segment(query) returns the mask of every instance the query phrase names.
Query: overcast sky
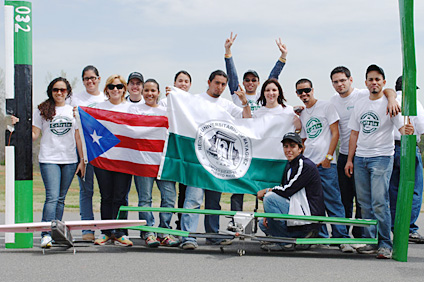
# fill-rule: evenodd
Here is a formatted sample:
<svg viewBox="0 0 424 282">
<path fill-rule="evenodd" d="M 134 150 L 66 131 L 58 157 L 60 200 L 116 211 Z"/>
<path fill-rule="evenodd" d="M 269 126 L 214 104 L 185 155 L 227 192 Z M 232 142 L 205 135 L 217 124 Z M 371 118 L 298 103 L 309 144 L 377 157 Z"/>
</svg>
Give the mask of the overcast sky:
<svg viewBox="0 0 424 282">
<path fill-rule="evenodd" d="M 146 78 L 154 78 L 161 84 L 161 90 L 173 83 L 174 74 L 183 68 L 192 74 L 193 84 L 190 92 L 197 93 L 206 91 L 208 75 L 215 69 L 225 69 L 224 56 L 224 43 L 231 31 L 239 34 L 232 50 L 237 69 L 240 77 L 248 69 L 256 69 L 262 81 L 265 80 L 280 54 L 274 40 L 280 36 L 288 48 L 287 64 L 279 78 L 290 105 L 301 104 L 294 92 L 294 84 L 299 78 L 306 77 L 313 81 L 317 99 L 328 100 L 334 93 L 329 77 L 330 70 L 339 65 L 345 65 L 352 71 L 355 87 L 364 88 L 365 70 L 369 64 L 376 63 L 386 71 L 387 85 L 393 88 L 395 80 L 402 73 L 402 58 L 398 1 L 392 0 L 331 0 L 311 1 L 303 0 L 291 1 L 273 0 L 267 1 L 225 0 L 204 1 L 198 0 L 90 0 L 55 1 L 39 0 L 32 1 L 33 38 L 34 106 L 46 98 L 46 76 L 49 71 L 56 77 L 63 69 L 67 74 L 68 79 L 80 78 L 83 67 L 91 63 L 98 68 L 103 81 L 101 88 L 109 75 L 117 73 L 127 77 L 131 71 L 140 71 Z M 415 30 L 418 85 L 424 87 L 424 18 L 417 15 L 424 15 L 424 1 L 415 1 Z M 4 20 L 0 20 L 0 66 L 4 71 Z M 4 19 L 4 1 L 0 9 L 1 19 Z M 81 91 L 83 87 L 80 79 L 76 91 Z"/>
</svg>

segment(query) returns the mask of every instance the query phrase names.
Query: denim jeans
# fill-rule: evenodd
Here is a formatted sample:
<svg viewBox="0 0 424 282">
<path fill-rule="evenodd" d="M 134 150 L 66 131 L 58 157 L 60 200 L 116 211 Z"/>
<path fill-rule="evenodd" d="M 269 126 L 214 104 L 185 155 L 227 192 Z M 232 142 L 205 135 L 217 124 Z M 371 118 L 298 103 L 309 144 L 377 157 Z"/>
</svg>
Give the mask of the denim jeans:
<svg viewBox="0 0 424 282">
<path fill-rule="evenodd" d="M 65 203 L 66 194 L 72 182 L 78 163 L 65 164 L 39 163 L 41 175 L 42 177 L 46 192 L 46 198 L 43 209 L 42 218 L 42 222 L 49 222 L 53 220 L 62 220 Z M 51 233 L 49 232 L 42 232 L 41 236 Z"/>
<path fill-rule="evenodd" d="M 355 218 L 361 218 L 361 213 L 359 205 L 357 201 L 355 183 L 354 176 L 347 177 L 344 169 L 347 162 L 348 156 L 340 153 L 338 157 L 337 164 L 338 179 L 341 196 L 343 206 L 344 206 L 346 218 L 352 218 L 353 210 L 353 201 L 355 198 L 356 207 Z M 362 238 L 363 234 L 363 228 L 358 226 L 352 226 L 352 235 L 356 238 Z M 348 232 L 349 231 L 350 227 L 347 227 Z"/>
<path fill-rule="evenodd" d="M 186 198 L 184 204 L 184 208 L 189 209 L 199 209 L 203 201 L 203 195 L 205 195 L 205 209 L 221 210 L 220 203 L 221 193 L 216 191 L 206 190 L 200 188 L 189 186 L 187 186 L 186 191 Z M 183 214 L 181 218 L 181 229 L 184 231 L 188 231 L 193 233 L 197 231 L 197 229 L 199 218 L 199 214 Z M 218 233 L 219 227 L 219 215 L 205 215 L 205 219 L 204 224 L 206 233 Z M 182 241 L 184 245 L 184 243 L 188 242 L 196 244 L 196 239 L 191 237 L 184 237 Z M 219 242 L 219 240 L 208 240 L 214 243 L 215 242 Z"/>
<path fill-rule="evenodd" d="M 178 185 L 178 194 L 177 207 L 179 208 L 183 208 L 184 206 L 185 197 L 186 189 L 187 185 L 180 183 Z M 181 230 L 181 218 L 182 214 L 180 213 L 177 214 L 178 218 L 175 223 L 176 223 L 176 228 L 177 230 Z"/>
<path fill-rule="evenodd" d="M 392 242 L 390 238 L 391 220 L 389 205 L 389 184 L 393 166 L 393 156 L 388 156 L 370 157 L 368 158 L 355 156 L 354 161 L 354 173 L 356 189 L 359 204 L 361 205 L 362 218 L 367 219 L 378 219 L 378 242 L 379 240 L 378 247 L 392 248 Z M 364 237 L 366 238 L 375 237 L 376 229 L 374 226 L 364 228 Z"/>
<path fill-rule="evenodd" d="M 157 186 L 160 191 L 161 195 L 161 203 L 160 207 L 175 208 L 176 193 L 175 182 L 162 180 L 158 180 L 154 177 L 150 177 L 134 176 L 134 180 L 136 187 L 138 195 L 138 207 L 152 207 L 152 193 L 154 181 L 156 181 Z M 159 227 L 171 229 L 170 225 L 172 217 L 172 213 L 159 213 L 160 220 Z M 154 217 L 152 212 L 139 212 L 139 219 L 143 219 L 147 222 L 146 226 L 154 226 L 155 222 Z M 141 237 L 144 239 L 153 234 L 152 232 L 141 232 Z M 160 234 L 160 236 L 165 237 L 168 235 L 166 234 Z"/>
<path fill-rule="evenodd" d="M 80 197 L 79 199 L 81 220 L 94 220 L 93 206 L 92 202 L 93 194 L 94 168 L 92 164 L 87 164 L 85 174 L 84 180 L 79 177 L 78 178 L 80 190 Z M 82 235 L 91 233 L 94 234 L 94 231 L 88 230 L 82 230 Z"/>
<path fill-rule="evenodd" d="M 268 218 L 267 221 L 268 223 L 266 228 L 263 223 L 264 219 L 259 220 L 259 226 L 261 229 L 267 236 L 280 237 L 301 238 L 306 236 L 309 231 L 304 231 L 300 230 L 294 231 L 289 231 L 285 220 L 276 220 L 272 218 Z M 287 199 L 277 194 L 272 192 L 267 192 L 263 200 L 264 213 L 288 214 L 290 205 L 290 201 Z"/>
<path fill-rule="evenodd" d="M 412 233 L 417 232 L 419 228 L 415 223 L 420 213 L 422 203 L 423 191 L 423 167 L 421 153 L 418 146 L 416 148 L 416 155 L 415 162 L 416 160 L 415 171 L 415 183 L 412 204 L 411 219 L 409 232 Z M 395 218 L 397 199 L 400 176 L 400 154 L 401 150 L 400 146 L 396 145 L 395 148 L 395 153 L 394 157 L 393 170 L 390 181 L 390 186 L 389 190 L 390 202 L 391 220 L 392 218 L 391 229 L 393 230 Z"/>
<path fill-rule="evenodd" d="M 330 168 L 324 168 L 321 166 L 317 167 L 320 174 L 323 191 L 325 207 L 328 217 L 340 217 L 344 218 L 345 214 L 344 207 L 342 203 L 338 181 L 336 164 L 332 163 Z M 332 229 L 332 238 L 349 238 L 346 226 L 342 225 L 331 225 Z M 322 237 L 328 237 L 328 233 L 326 225 L 323 224 L 320 231 L 319 236 Z"/>
<path fill-rule="evenodd" d="M 101 199 L 100 211 L 102 220 L 111 219 L 116 219 L 119 211 L 120 206 L 124 206 L 127 204 L 126 197 L 131 183 L 132 175 L 123 173 L 106 170 L 100 168 L 94 167 L 94 169 L 98 182 L 100 191 Z M 123 229 L 118 229 L 114 230 L 101 230 L 102 234 L 109 236 L 113 233 L 115 233 L 115 237 L 118 238 L 126 234 Z M 123 213 L 121 218 L 126 219 L 127 217 L 127 213 Z"/>
<path fill-rule="evenodd" d="M 231 197 L 231 211 L 242 211 L 243 209 L 244 194 L 233 194 Z"/>
</svg>

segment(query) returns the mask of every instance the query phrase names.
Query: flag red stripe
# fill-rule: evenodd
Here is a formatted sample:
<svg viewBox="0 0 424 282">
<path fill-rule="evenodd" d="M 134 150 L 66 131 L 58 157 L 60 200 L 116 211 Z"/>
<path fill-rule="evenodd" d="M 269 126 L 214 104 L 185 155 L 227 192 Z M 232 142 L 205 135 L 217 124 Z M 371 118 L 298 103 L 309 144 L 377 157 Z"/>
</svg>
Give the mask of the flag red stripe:
<svg viewBox="0 0 424 282">
<path fill-rule="evenodd" d="M 84 111 L 88 113 L 93 117 L 98 120 L 102 120 L 112 122 L 118 124 L 122 124 L 132 126 L 162 127 L 169 128 L 168 122 L 168 118 L 165 116 L 153 116 L 139 115 L 112 111 L 99 109 L 85 107 L 81 107 Z"/>
<path fill-rule="evenodd" d="M 114 146 L 117 147 L 132 149 L 140 151 L 157 152 L 163 152 L 163 149 L 165 142 L 164 140 L 158 140 L 140 139 L 136 139 L 125 136 L 119 135 L 115 135 L 117 138 L 121 140 L 121 142 Z"/>
<path fill-rule="evenodd" d="M 154 165 L 140 164 L 119 160 L 112 160 L 100 157 L 98 157 L 93 160 L 90 163 L 95 166 L 102 169 L 119 172 L 130 174 L 147 177 L 157 177 L 158 172 L 159 168 L 159 165 Z"/>
</svg>

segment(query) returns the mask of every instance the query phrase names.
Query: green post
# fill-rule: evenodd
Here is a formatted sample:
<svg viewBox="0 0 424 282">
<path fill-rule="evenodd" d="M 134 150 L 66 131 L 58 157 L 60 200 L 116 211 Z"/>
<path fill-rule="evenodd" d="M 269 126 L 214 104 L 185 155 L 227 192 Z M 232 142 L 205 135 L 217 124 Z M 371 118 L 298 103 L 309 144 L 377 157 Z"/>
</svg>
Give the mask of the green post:
<svg viewBox="0 0 424 282">
<path fill-rule="evenodd" d="M 14 59 L 14 96 L 6 98 L 6 110 L 7 114 L 16 116 L 20 118 L 20 122 L 15 125 L 15 130 L 13 133 L 7 132 L 11 138 L 10 145 L 15 147 L 15 223 L 24 223 L 33 222 L 33 187 L 32 164 L 32 6 L 31 2 L 25 1 L 5 1 L 5 7 L 9 11 L 13 11 L 13 37 L 14 45 L 12 55 Z M 16 233 L 14 243 L 5 243 L 6 248 L 33 248 L 33 233 Z"/>
<path fill-rule="evenodd" d="M 401 154 L 400 177 L 397 202 L 396 215 L 394 225 L 394 235 L 393 258 L 398 261 L 407 262 L 409 231 L 411 216 L 412 202 L 415 180 L 415 161 L 416 139 L 415 135 L 409 136 L 402 136 L 401 141 Z M 403 116 L 416 116 L 416 69 L 414 39 L 413 0 L 399 0 L 400 17 L 402 41 L 403 59 L 402 112 Z"/>
</svg>

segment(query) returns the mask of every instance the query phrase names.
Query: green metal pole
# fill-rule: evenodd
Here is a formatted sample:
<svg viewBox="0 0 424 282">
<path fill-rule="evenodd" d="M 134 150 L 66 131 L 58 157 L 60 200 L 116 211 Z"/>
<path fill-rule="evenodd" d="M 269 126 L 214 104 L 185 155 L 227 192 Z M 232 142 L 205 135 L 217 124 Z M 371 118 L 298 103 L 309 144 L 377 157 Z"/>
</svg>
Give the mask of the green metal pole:
<svg viewBox="0 0 424 282">
<path fill-rule="evenodd" d="M 15 147 L 15 223 L 24 223 L 33 222 L 33 187 L 32 164 L 32 56 L 32 6 L 31 2 L 23 1 L 5 1 L 5 7 L 13 8 L 13 20 L 14 46 L 13 50 L 14 62 L 14 97 L 6 100 L 6 110 L 8 114 L 16 116 L 20 118 L 20 122 L 16 124 L 14 132 L 11 137 L 11 145 Z M 6 248 L 33 248 L 33 233 L 16 233 L 14 243 L 5 243 Z"/>
<path fill-rule="evenodd" d="M 393 258 L 398 261 L 407 262 L 409 230 L 411 216 L 412 202 L 415 180 L 415 161 L 416 139 L 416 135 L 404 136 L 401 139 L 401 154 L 400 177 L 397 202 L 396 215 L 394 225 L 394 235 Z M 414 39 L 413 0 L 399 0 L 400 17 L 402 41 L 403 59 L 402 112 L 403 116 L 416 116 L 416 67 L 415 56 Z"/>
</svg>

